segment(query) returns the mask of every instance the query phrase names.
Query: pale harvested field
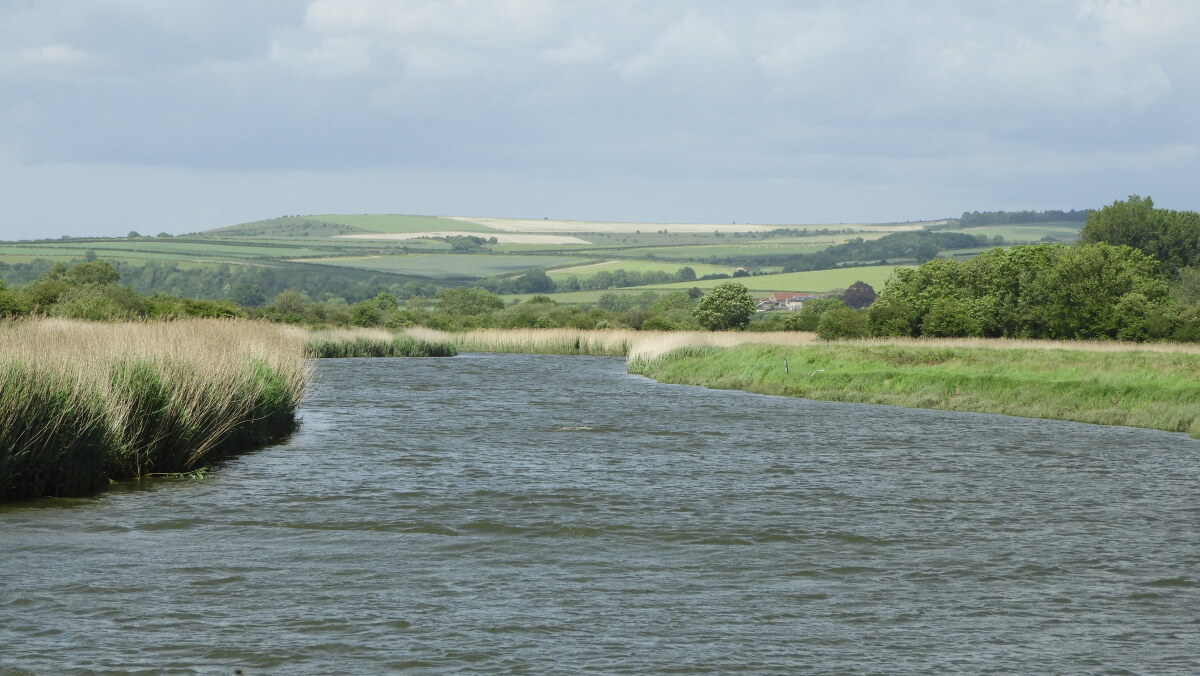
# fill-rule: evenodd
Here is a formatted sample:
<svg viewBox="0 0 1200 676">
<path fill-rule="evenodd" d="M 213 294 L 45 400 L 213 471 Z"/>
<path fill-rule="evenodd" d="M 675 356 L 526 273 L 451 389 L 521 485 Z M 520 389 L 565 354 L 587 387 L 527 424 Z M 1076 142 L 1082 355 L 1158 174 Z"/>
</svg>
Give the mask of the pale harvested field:
<svg viewBox="0 0 1200 676">
<path fill-rule="evenodd" d="M 650 233 L 665 230 L 675 233 L 694 233 L 719 231 L 726 232 L 744 232 L 767 231 L 789 226 L 754 224 L 727 224 L 618 222 L 567 221 L 561 220 L 445 217 L 454 220 L 476 224 L 505 231 L 535 233 L 539 232 L 610 233 L 628 233 L 641 232 Z M 863 226 L 852 224 L 833 226 L 811 226 L 816 227 L 858 228 Z"/>
<path fill-rule="evenodd" d="M 562 235 L 491 233 L 460 231 L 435 231 L 431 232 L 395 233 L 384 233 L 339 235 L 334 238 L 353 239 L 386 240 L 404 240 L 426 238 L 475 236 L 473 237 L 495 238 L 498 243 L 529 244 L 590 244 L 592 243 L 578 237 Z"/>
<path fill-rule="evenodd" d="M 824 224 L 678 223 L 586 221 L 445 216 L 440 218 L 475 224 L 504 231 L 534 233 L 542 232 L 611 233 L 657 232 L 663 230 L 674 233 L 737 232 L 750 232 L 767 231 L 783 228 L 803 228 L 816 229 L 827 228 L 836 230 L 847 229 L 880 232 L 918 231 L 929 225 L 943 224 L 947 221 L 930 221 L 896 224 L 874 224 L 852 223 Z"/>
</svg>

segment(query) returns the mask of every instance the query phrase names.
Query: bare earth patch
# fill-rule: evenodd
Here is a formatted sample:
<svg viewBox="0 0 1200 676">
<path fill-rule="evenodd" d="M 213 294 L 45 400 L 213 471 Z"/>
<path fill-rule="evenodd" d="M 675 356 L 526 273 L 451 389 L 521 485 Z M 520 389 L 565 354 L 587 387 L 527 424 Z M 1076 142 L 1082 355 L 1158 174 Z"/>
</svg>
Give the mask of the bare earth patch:
<svg viewBox="0 0 1200 676">
<path fill-rule="evenodd" d="M 437 231 L 435 232 L 396 233 L 383 233 L 340 235 L 335 238 L 356 239 L 387 240 L 403 240 L 427 238 L 472 236 L 487 239 L 494 237 L 498 243 L 533 244 L 588 244 L 592 243 L 578 237 L 562 235 L 486 233 L 461 231 Z"/>
</svg>

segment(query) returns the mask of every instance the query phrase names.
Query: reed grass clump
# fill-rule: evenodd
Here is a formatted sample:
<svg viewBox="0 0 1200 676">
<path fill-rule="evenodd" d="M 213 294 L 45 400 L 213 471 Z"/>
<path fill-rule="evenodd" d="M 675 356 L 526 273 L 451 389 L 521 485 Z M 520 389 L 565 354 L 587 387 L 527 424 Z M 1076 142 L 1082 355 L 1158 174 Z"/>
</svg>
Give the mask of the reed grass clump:
<svg viewBox="0 0 1200 676">
<path fill-rule="evenodd" d="M 384 330 L 360 329 L 354 330 L 315 331 L 307 337 L 305 351 L 312 358 L 388 357 L 454 357 L 458 352 L 454 344 L 446 340 L 429 339 L 417 336 L 402 334 L 397 335 Z"/>
<path fill-rule="evenodd" d="M 280 439 L 295 428 L 294 414 L 311 371 L 300 341 L 275 325 L 233 320 L 188 320 L 165 323 L 96 323 L 51 319 L 0 322 L 0 501 L 50 495 L 83 495 L 104 486 L 109 479 L 126 479 L 150 474 L 188 472 L 222 457 Z"/>
<path fill-rule="evenodd" d="M 564 328 L 486 329 L 456 333 L 445 332 L 421 327 L 406 329 L 406 335 L 439 341 L 452 342 L 460 351 L 471 352 L 614 356 L 626 356 L 632 344 L 642 336 L 648 334 L 657 335 L 661 332 L 641 332 L 630 330 L 591 330 Z"/>
</svg>

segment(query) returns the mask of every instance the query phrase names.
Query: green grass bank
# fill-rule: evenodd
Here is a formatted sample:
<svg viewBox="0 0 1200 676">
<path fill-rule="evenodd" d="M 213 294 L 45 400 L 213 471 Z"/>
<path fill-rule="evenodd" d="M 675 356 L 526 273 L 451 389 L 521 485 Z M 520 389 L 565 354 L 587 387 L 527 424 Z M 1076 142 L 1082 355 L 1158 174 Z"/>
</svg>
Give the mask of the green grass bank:
<svg viewBox="0 0 1200 676">
<path fill-rule="evenodd" d="M 1096 348 L 1062 349 L 903 344 L 816 343 L 805 346 L 742 345 L 733 347 L 689 346 L 656 355 L 630 357 L 628 370 L 664 382 L 831 401 L 867 403 L 1140 427 L 1189 434 L 1200 439 L 1200 354 L 1126 350 L 1100 344 Z"/>
</svg>

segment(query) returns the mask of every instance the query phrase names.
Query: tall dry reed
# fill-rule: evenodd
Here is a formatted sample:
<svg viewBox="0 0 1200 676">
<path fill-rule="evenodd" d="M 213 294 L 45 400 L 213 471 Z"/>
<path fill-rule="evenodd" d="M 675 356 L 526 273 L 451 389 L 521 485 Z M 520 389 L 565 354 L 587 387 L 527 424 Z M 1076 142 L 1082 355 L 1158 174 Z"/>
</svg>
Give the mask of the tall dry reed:
<svg viewBox="0 0 1200 676">
<path fill-rule="evenodd" d="M 398 335 L 383 329 L 358 328 L 354 329 L 333 329 L 310 331 L 303 335 L 308 356 L 319 358 L 380 357 L 448 357 L 457 355 L 457 350 L 451 341 L 403 334 Z"/>
<path fill-rule="evenodd" d="M 204 462 L 280 438 L 293 430 L 295 410 L 310 374 L 301 339 L 275 325 L 235 320 L 186 320 L 162 323 L 92 323 L 55 319 L 0 322 L 0 499 L 85 494 L 111 480 L 154 473 L 190 471 Z"/>
<path fill-rule="evenodd" d="M 634 342 L 640 336 L 656 332 L 641 332 L 629 330 L 587 330 L 563 328 L 553 329 L 488 329 L 456 333 L 451 333 L 420 327 L 405 330 L 406 335 L 430 341 L 445 341 L 454 344 L 460 351 L 477 352 L 557 354 L 615 356 L 625 356 Z"/>
</svg>

